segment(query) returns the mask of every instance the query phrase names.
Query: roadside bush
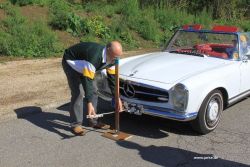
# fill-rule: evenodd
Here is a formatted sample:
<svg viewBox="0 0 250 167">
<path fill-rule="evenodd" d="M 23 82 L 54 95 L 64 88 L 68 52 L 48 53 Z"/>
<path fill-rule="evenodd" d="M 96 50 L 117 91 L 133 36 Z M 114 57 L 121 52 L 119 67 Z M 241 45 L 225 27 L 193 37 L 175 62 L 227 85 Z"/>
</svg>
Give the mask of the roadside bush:
<svg viewBox="0 0 250 167">
<path fill-rule="evenodd" d="M 84 20 L 78 15 L 72 12 L 71 13 L 71 9 L 68 3 L 64 1 L 56 0 L 51 3 L 50 8 L 51 17 L 50 24 L 53 28 L 61 30 L 65 30 L 70 33 L 74 36 L 81 36 L 85 34 L 86 34 L 87 29 L 86 25 L 86 21 Z"/>
<path fill-rule="evenodd" d="M 145 16 L 143 17 L 142 17 L 137 20 L 133 21 L 134 23 L 133 27 L 132 25 L 131 27 L 140 33 L 143 38 L 147 40 L 151 40 L 157 42 L 159 39 L 159 30 L 157 26 L 158 24 L 153 18 L 149 16 Z"/>
<path fill-rule="evenodd" d="M 138 46 L 136 41 L 134 40 L 130 30 L 124 22 L 120 20 L 113 20 L 110 25 L 111 26 L 106 26 L 102 20 L 103 19 L 99 16 L 91 18 L 90 18 L 86 20 L 86 34 L 83 34 L 85 35 L 81 37 L 81 41 L 91 41 L 98 42 L 104 44 L 112 40 L 120 40 L 124 48 L 128 49 L 134 48 Z"/>
<path fill-rule="evenodd" d="M 158 24 L 154 19 L 153 17 L 145 13 L 146 14 L 139 14 L 141 15 L 134 18 L 133 17 L 129 17 L 127 21 L 128 21 L 128 26 L 129 24 L 130 28 L 138 32 L 143 38 L 147 40 L 151 40 L 156 42 L 159 41 L 159 37 L 160 31 L 158 25 Z"/>
<path fill-rule="evenodd" d="M 11 5 L 11 4 L 7 2 L 8 3 L 4 3 L 0 4 L 0 9 L 3 9 L 6 14 L 10 16 L 15 16 L 17 13 L 18 12 L 16 8 Z"/>
<path fill-rule="evenodd" d="M 212 19 L 212 15 L 211 13 L 206 11 L 207 10 L 203 10 L 198 16 L 195 16 L 194 23 L 201 24 L 203 25 L 203 28 L 210 29 L 212 24 L 213 24 L 214 21 Z"/>
<path fill-rule="evenodd" d="M 100 7 L 101 4 L 98 2 L 84 2 L 83 7 L 85 11 L 89 13 L 90 12 L 95 13 L 99 13 Z"/>
<path fill-rule="evenodd" d="M 21 6 L 23 6 L 27 5 L 32 4 L 34 0 L 10 0 L 12 4 L 17 4 Z"/>
<path fill-rule="evenodd" d="M 69 13 L 67 20 L 67 32 L 71 33 L 74 36 L 80 36 L 86 34 L 86 29 L 87 29 L 85 21 L 79 16 L 73 13 Z"/>
<path fill-rule="evenodd" d="M 92 34 L 88 34 L 84 36 L 83 36 L 80 41 L 85 42 L 103 42 L 101 40 L 97 38 Z"/>
<path fill-rule="evenodd" d="M 33 4 L 37 4 L 43 6 L 49 3 L 51 1 L 49 0 L 11 0 L 9 1 L 13 4 L 16 4 L 22 6 Z"/>
<path fill-rule="evenodd" d="M 70 13 L 70 8 L 68 4 L 64 1 L 59 0 L 55 0 L 51 2 L 50 7 L 51 18 L 50 23 L 51 26 L 57 29 L 64 30 L 66 30 L 68 27 L 68 20 Z"/>
<path fill-rule="evenodd" d="M 241 28 L 245 31 L 248 32 L 250 32 L 250 21 L 249 20 L 245 20 L 243 21 L 242 21 L 239 23 Z"/>
<path fill-rule="evenodd" d="M 154 16 L 156 20 L 160 23 L 160 26 L 162 30 L 168 30 L 172 31 L 175 27 L 177 27 L 181 26 L 185 24 L 192 24 L 194 20 L 194 19 L 193 15 L 189 15 L 188 13 L 184 11 L 180 11 L 179 9 L 173 8 L 162 8 L 160 9 L 156 9 L 154 12 Z"/>
<path fill-rule="evenodd" d="M 86 24 L 87 33 L 93 34 L 95 36 L 99 38 L 106 39 L 110 39 L 110 30 L 108 26 L 106 26 L 104 22 L 102 17 L 100 16 L 95 16 L 89 19 L 87 19 Z"/>
<path fill-rule="evenodd" d="M 177 28 L 185 24 L 202 24 L 204 28 L 211 28 L 213 24 L 228 25 L 234 25 L 239 26 L 246 31 L 250 31 L 250 22 L 246 19 L 247 15 L 247 7 L 244 5 L 246 1 L 238 2 L 235 0 L 225 3 L 224 8 L 228 4 L 233 4 L 225 10 L 227 11 L 220 10 L 216 11 L 222 7 L 214 5 L 219 1 L 197 0 L 190 1 L 184 0 L 110 0 L 9 0 L 8 4 L 0 3 L 0 8 L 5 10 L 5 12 L 9 17 L 4 20 L 0 25 L 0 50 L 1 54 L 25 55 L 30 54 L 34 56 L 47 55 L 49 52 L 57 50 L 57 41 L 54 35 L 47 26 L 38 21 L 33 25 L 29 25 L 24 18 L 16 14 L 16 8 L 15 4 L 20 6 L 33 4 L 40 5 L 48 5 L 50 13 L 49 25 L 55 29 L 66 31 L 83 41 L 94 41 L 104 43 L 115 39 L 121 41 L 126 48 L 142 47 L 153 42 L 160 46 L 168 41 Z M 41 30 L 36 25 L 42 26 L 44 34 L 37 39 Z M 38 46 L 45 46 L 50 49 L 47 52 Z M 234 8 L 240 8 L 234 11 Z M 21 48 L 25 48 L 23 52 Z M 149 40 L 150 42 L 144 41 Z"/>
<path fill-rule="evenodd" d="M 0 32 L 0 54 L 3 55 L 12 56 L 35 57 L 45 57 L 50 56 L 61 51 L 61 47 L 57 39 L 55 34 L 42 22 L 38 21 L 31 25 L 29 25 L 27 21 L 16 11 L 16 12 L 13 16 L 9 16 L 4 20 L 1 23 L 2 26 Z"/>
<path fill-rule="evenodd" d="M 164 33 L 162 41 L 164 43 L 166 43 L 174 33 L 177 29 L 183 25 L 188 24 L 202 24 L 205 28 L 209 28 L 209 26 L 212 22 L 211 15 L 206 11 L 205 10 L 198 15 L 196 16 L 189 14 L 184 10 L 180 10 L 180 9 L 168 7 L 163 7 L 165 8 L 156 9 L 154 12 L 154 16 L 157 21 L 160 25 L 161 28 Z"/>
<path fill-rule="evenodd" d="M 123 2 L 121 8 L 121 13 L 126 17 L 133 17 L 135 18 L 140 15 L 139 3 L 138 0 L 123 0 Z"/>
<path fill-rule="evenodd" d="M 102 13 L 106 16 L 111 18 L 111 16 L 112 18 L 115 13 L 119 13 L 119 8 L 118 10 L 117 5 L 113 4 L 115 5 L 106 5 L 101 8 L 99 9 L 101 9 L 101 13 Z"/>
<path fill-rule="evenodd" d="M 122 7 L 121 8 L 122 13 L 124 16 L 125 21 L 126 21 L 130 28 L 138 32 L 144 39 L 149 40 L 156 41 L 154 42 L 159 41 L 159 34 L 160 32 L 158 27 L 158 23 L 155 21 L 153 16 L 152 15 L 153 10 L 149 8 L 144 10 L 140 10 L 138 0 L 128 0 L 124 2 Z"/>
<path fill-rule="evenodd" d="M 133 37 L 131 30 L 130 30 L 125 22 L 121 20 L 114 20 L 111 24 L 111 28 L 110 26 L 111 32 L 111 38 L 113 39 L 120 40 L 125 48 L 134 48 L 138 46 L 138 45 L 136 41 Z"/>
<path fill-rule="evenodd" d="M 99 15 L 105 16 L 110 18 L 114 16 L 114 14 L 118 14 L 121 13 L 121 2 L 115 2 L 111 4 L 110 3 L 104 4 L 103 2 L 97 1 L 99 2 L 89 2 L 84 4 L 83 6 L 85 11 L 89 13 L 91 12 L 92 13 Z"/>
</svg>

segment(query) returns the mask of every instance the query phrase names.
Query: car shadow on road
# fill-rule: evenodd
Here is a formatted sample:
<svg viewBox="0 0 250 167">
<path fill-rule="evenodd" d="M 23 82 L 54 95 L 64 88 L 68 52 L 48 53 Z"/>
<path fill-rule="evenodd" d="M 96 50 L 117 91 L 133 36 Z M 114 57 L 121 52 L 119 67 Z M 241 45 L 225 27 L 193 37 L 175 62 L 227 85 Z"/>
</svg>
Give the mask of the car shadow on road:
<svg viewBox="0 0 250 167">
<path fill-rule="evenodd" d="M 68 116 L 62 114 L 49 112 L 42 112 L 42 110 L 40 107 L 32 106 L 26 106 L 28 107 L 24 107 L 16 109 L 15 108 L 15 113 L 16 113 L 18 118 L 23 119 L 24 119 L 39 127 L 49 131 L 57 134 L 63 138 L 61 139 L 67 139 L 75 136 L 73 135 L 69 135 L 61 131 L 70 131 L 69 123 L 68 120 Z M 36 113 L 38 114 L 33 114 Z"/>
<path fill-rule="evenodd" d="M 126 113 L 125 112 L 120 114 L 120 130 L 127 133 L 138 136 L 157 139 L 167 137 L 169 132 L 172 133 L 183 135 L 196 136 L 200 135 L 199 134 L 193 131 L 189 123 L 185 122 L 181 122 L 155 117 L 145 115 L 139 116 Z M 99 99 L 98 106 L 98 113 L 104 113 L 114 111 L 114 109 L 109 102 Z M 112 115 L 107 115 L 102 118 L 99 118 L 100 121 L 110 125 L 114 130 L 115 126 L 115 121 L 114 114 L 110 114 Z M 69 103 L 66 103 L 61 106 L 57 107 L 58 110 L 65 111 L 69 111 Z M 84 113 L 83 126 L 88 126 L 88 121 L 86 118 L 86 110 Z"/>
<path fill-rule="evenodd" d="M 180 135 L 195 136 L 199 136 L 199 134 L 193 131 L 189 124 L 190 123 L 183 122 L 179 122 L 165 119 L 161 118 L 144 115 L 139 116 L 130 114 L 128 113 L 122 113 L 120 116 L 120 130 L 127 133 L 137 136 L 140 136 L 150 138 L 158 139 L 166 137 L 168 137 L 170 132 L 171 133 L 172 133 Z M 104 118 L 103 117 L 102 121 L 111 125 L 112 125 L 113 128 L 115 120 L 114 116 L 108 116 Z"/>
<path fill-rule="evenodd" d="M 150 116 L 146 115 L 142 115 L 140 116 L 131 114 L 124 112 L 120 114 L 120 127 L 121 131 L 135 135 L 151 138 L 162 138 L 167 137 L 169 132 L 172 133 L 183 135 L 196 136 L 200 135 L 199 134 L 193 131 L 189 123 L 185 122 L 181 122 Z M 105 112 L 109 112 L 113 110 L 114 110 L 109 103 L 101 99 L 99 101 L 98 107 L 98 111 Z M 102 121 L 111 125 L 114 127 L 115 118 L 113 113 L 112 115 L 108 115 L 101 119 Z"/>
<path fill-rule="evenodd" d="M 120 130 L 127 133 L 134 135 L 157 139 L 161 138 L 168 137 L 168 133 L 164 131 L 161 131 L 159 128 L 155 128 L 154 122 L 153 124 L 149 123 L 150 119 L 149 117 L 149 120 L 141 119 L 145 116 L 141 117 L 132 115 L 125 113 L 121 113 L 120 116 Z M 98 112 L 98 114 L 103 113 L 114 111 L 114 109 L 109 102 L 99 99 L 97 108 Z M 116 128 L 115 127 L 115 117 L 114 119 L 115 114 L 110 114 L 112 115 L 106 115 L 102 118 L 99 118 L 100 121 L 107 124 L 111 125 L 112 129 Z M 58 110 L 67 111 L 69 111 L 69 103 L 68 103 L 61 106 L 57 107 Z M 86 111 L 84 111 L 83 122 L 83 126 L 87 127 L 88 125 L 88 121 L 86 118 Z"/>
<path fill-rule="evenodd" d="M 123 148 L 137 150 L 139 155 L 140 155 L 143 160 L 162 166 L 184 166 L 201 167 L 199 166 L 206 167 L 219 166 L 223 167 L 226 166 L 231 167 L 235 166 L 240 167 L 247 167 L 249 166 L 241 163 L 240 163 L 222 159 L 221 158 L 211 154 L 201 154 L 177 148 L 166 146 L 157 146 L 153 145 L 147 146 L 143 146 L 139 144 L 129 141 L 118 141 L 117 144 Z"/>
<path fill-rule="evenodd" d="M 127 133 L 137 136 L 139 136 L 156 139 L 164 138 L 169 136 L 168 132 L 182 135 L 186 135 L 197 136 L 198 134 L 194 132 L 191 128 L 188 123 L 169 120 L 145 115 L 139 116 L 133 115 L 126 113 L 120 113 L 120 130 Z M 23 118 L 35 125 L 49 131 L 57 134 L 63 138 L 61 139 L 67 139 L 75 136 L 67 134 L 70 132 L 69 114 L 54 112 L 42 112 L 42 109 L 40 107 L 32 106 L 28 106 L 16 109 L 15 108 L 15 112 L 18 118 Z M 101 99 L 100 98 L 98 105 L 98 113 L 104 113 L 114 111 L 113 107 L 107 102 Z M 110 124 L 113 129 L 115 128 L 115 121 L 114 114 L 111 114 L 99 119 L 106 124 Z M 57 107 L 57 110 L 67 112 L 69 111 L 69 103 L 67 103 Z M 88 121 L 86 117 L 86 111 L 84 108 L 84 113 L 83 126 L 88 127 Z M 96 131 L 91 128 L 87 128 L 88 132 L 89 131 Z M 37 112 L 38 114 L 33 115 Z M 97 132 L 102 132 L 97 130 Z M 63 132 L 66 131 L 66 133 Z"/>
</svg>

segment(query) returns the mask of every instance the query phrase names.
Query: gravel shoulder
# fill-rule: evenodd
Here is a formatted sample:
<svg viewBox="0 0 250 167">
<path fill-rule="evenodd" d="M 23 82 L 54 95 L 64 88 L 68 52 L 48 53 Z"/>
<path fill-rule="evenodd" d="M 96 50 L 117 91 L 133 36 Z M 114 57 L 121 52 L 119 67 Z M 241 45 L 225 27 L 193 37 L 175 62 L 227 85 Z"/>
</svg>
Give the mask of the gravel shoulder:
<svg viewBox="0 0 250 167">
<path fill-rule="evenodd" d="M 15 110 L 24 107 L 32 106 L 49 108 L 59 104 L 69 101 L 69 90 L 67 84 L 66 78 L 61 67 L 61 58 L 50 58 L 48 59 L 22 60 L 15 61 L 1 62 L 0 65 L 0 88 L 1 92 L 0 101 L 0 120 L 3 120 L 11 118 L 16 118 Z M 149 52 L 156 51 L 156 49 L 141 50 L 125 52 L 124 57 L 136 55 Z"/>
</svg>

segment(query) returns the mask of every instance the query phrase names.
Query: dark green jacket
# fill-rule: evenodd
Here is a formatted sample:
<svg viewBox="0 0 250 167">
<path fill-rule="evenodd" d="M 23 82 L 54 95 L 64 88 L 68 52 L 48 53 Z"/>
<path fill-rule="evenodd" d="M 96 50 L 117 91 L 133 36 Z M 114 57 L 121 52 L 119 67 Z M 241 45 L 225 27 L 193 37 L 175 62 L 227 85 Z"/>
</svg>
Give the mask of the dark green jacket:
<svg viewBox="0 0 250 167">
<path fill-rule="evenodd" d="M 100 70 L 108 64 L 103 63 L 103 51 L 105 47 L 105 46 L 96 43 L 90 42 L 81 42 L 81 43 L 74 45 L 69 48 L 65 50 L 64 57 L 66 61 L 69 60 L 85 60 L 87 64 L 87 66 L 94 66 L 95 70 L 96 71 Z M 93 80 L 94 78 L 87 75 L 83 72 L 83 74 L 80 78 L 85 92 L 85 100 L 88 102 L 92 102 L 93 92 Z M 114 89 L 115 85 L 114 78 L 115 78 L 113 74 L 109 74 L 107 71 L 108 81 L 112 93 L 114 96 Z M 90 71 L 91 74 L 94 71 Z"/>
</svg>

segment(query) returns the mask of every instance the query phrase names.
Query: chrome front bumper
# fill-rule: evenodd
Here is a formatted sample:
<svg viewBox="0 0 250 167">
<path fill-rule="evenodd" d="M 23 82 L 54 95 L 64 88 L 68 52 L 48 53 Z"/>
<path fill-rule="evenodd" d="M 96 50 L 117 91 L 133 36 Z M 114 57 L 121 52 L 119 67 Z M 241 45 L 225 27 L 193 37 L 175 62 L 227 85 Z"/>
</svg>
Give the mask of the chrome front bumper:
<svg viewBox="0 0 250 167">
<path fill-rule="evenodd" d="M 182 113 L 184 114 L 170 112 L 168 111 L 162 111 L 151 109 L 144 109 L 142 112 L 143 114 L 155 116 L 169 119 L 173 120 L 182 121 L 189 121 L 193 120 L 197 117 L 198 113 L 197 112 L 191 113 Z"/>
<path fill-rule="evenodd" d="M 161 108 L 155 107 L 143 105 L 141 104 L 136 104 L 125 102 L 124 104 L 126 103 L 125 107 L 127 111 L 127 112 L 138 115 L 147 114 L 145 115 L 150 115 L 158 117 L 160 117 L 173 120 L 182 121 L 188 121 L 193 120 L 197 117 L 198 113 L 199 112 L 187 113 L 179 113 L 174 110 L 163 108 L 165 109 Z"/>
</svg>

